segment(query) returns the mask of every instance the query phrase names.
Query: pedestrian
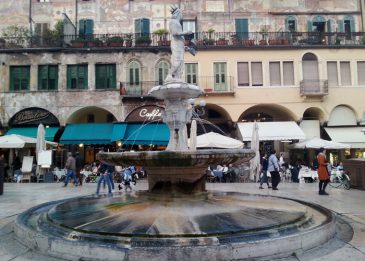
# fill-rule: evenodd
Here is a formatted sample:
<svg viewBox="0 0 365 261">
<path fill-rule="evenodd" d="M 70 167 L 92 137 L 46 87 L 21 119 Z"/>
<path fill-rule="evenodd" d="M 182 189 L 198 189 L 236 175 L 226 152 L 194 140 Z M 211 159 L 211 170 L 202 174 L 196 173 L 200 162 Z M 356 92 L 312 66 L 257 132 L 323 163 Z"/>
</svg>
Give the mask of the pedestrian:
<svg viewBox="0 0 365 261">
<path fill-rule="evenodd" d="M 317 173 L 318 171 L 319 185 L 319 195 L 329 195 L 325 190 L 327 185 L 329 182 L 329 176 L 327 166 L 328 165 L 326 157 L 326 151 L 324 148 L 320 148 L 317 156 L 318 164 L 318 168 Z"/>
<path fill-rule="evenodd" d="M 262 166 L 261 170 L 261 174 L 260 185 L 259 189 L 263 189 L 263 187 L 262 186 L 264 182 L 267 184 L 268 188 L 272 188 L 271 187 L 269 183 L 267 173 L 268 169 L 268 165 L 267 154 L 265 153 L 261 160 L 261 166 Z"/>
<path fill-rule="evenodd" d="M 66 171 L 67 169 L 67 173 L 64 185 L 62 186 L 65 187 L 66 187 L 71 177 L 72 178 L 74 179 L 74 185 L 77 186 L 78 186 L 78 182 L 76 174 L 76 163 L 75 159 L 70 151 L 69 153 L 68 151 L 68 157 L 65 166 Z"/>
<path fill-rule="evenodd" d="M 20 158 L 17 154 L 12 164 L 14 172 L 16 178 L 16 182 L 19 183 L 21 182 L 23 176 L 22 175 L 21 166 L 22 168 L 22 161 L 21 163 Z"/>
<path fill-rule="evenodd" d="M 76 166 L 76 175 L 78 179 L 80 187 L 81 185 L 82 187 L 83 178 L 81 173 L 82 167 L 83 169 L 83 165 L 81 157 L 78 151 L 77 150 L 75 158 Z"/>
<path fill-rule="evenodd" d="M 97 182 L 96 196 L 97 195 L 99 195 L 100 187 L 102 182 L 106 182 L 106 183 L 108 187 L 108 194 L 111 195 L 112 193 L 112 189 L 110 177 L 109 178 L 110 173 L 113 173 L 114 167 L 110 165 L 103 163 L 101 163 L 99 167 L 98 171 L 100 174 L 100 176 Z"/>
<path fill-rule="evenodd" d="M 279 163 L 278 159 L 276 155 L 276 151 L 273 149 L 269 158 L 268 163 L 268 171 L 269 171 L 271 175 L 272 189 L 274 190 L 278 190 L 278 188 L 277 187 L 280 181 L 280 176 L 279 172 L 280 166 L 279 168 Z"/>
</svg>

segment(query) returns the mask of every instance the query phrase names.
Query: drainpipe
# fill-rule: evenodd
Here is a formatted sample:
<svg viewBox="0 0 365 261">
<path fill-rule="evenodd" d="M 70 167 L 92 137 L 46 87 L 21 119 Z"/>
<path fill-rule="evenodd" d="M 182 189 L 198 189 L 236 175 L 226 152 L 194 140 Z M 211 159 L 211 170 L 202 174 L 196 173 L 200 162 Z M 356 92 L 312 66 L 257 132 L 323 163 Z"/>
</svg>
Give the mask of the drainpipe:
<svg viewBox="0 0 365 261">
<path fill-rule="evenodd" d="M 77 34 L 78 24 L 77 19 L 78 21 L 78 6 L 77 1 L 79 0 L 75 0 L 75 37 Z"/>
<path fill-rule="evenodd" d="M 29 16 L 28 14 L 29 18 L 29 29 L 31 36 L 32 34 L 32 0 L 29 0 Z"/>
<path fill-rule="evenodd" d="M 361 24 L 362 32 L 364 32 L 365 30 L 365 0 L 360 0 L 360 4 L 361 20 Z"/>
</svg>

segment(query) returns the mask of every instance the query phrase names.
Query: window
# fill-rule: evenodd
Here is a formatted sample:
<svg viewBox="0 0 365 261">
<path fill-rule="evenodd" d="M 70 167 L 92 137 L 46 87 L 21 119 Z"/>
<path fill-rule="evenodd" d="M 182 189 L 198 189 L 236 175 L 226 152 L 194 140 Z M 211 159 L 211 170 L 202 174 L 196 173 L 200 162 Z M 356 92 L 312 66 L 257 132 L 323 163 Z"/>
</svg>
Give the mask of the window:
<svg viewBox="0 0 365 261">
<path fill-rule="evenodd" d="M 146 18 L 135 19 L 135 34 L 139 35 L 140 36 L 149 36 L 150 32 L 150 20 Z"/>
<path fill-rule="evenodd" d="M 341 85 L 344 86 L 350 86 L 351 84 L 351 75 L 350 62 L 340 62 L 341 81 Z"/>
<path fill-rule="evenodd" d="M 168 74 L 169 67 L 169 63 L 166 61 L 162 60 L 158 62 L 156 70 L 156 80 L 160 86 L 161 85 L 165 82 L 164 81 Z"/>
<path fill-rule="evenodd" d="M 249 86 L 249 63 L 247 62 L 240 62 L 237 64 L 238 86 Z"/>
<path fill-rule="evenodd" d="M 88 85 L 88 65 L 86 64 L 82 64 L 78 65 L 68 65 L 67 68 L 67 89 L 87 89 Z"/>
<path fill-rule="evenodd" d="M 251 62 L 251 72 L 252 82 L 252 86 L 263 86 L 263 78 L 262 63 L 260 62 Z"/>
<path fill-rule="evenodd" d="M 197 79 L 198 64 L 196 63 L 188 63 L 186 64 L 185 65 L 185 81 L 188 83 L 197 85 L 198 84 Z"/>
<path fill-rule="evenodd" d="M 58 66 L 56 65 L 39 65 L 38 68 L 38 90 L 57 90 L 58 88 Z"/>
<path fill-rule="evenodd" d="M 133 95 L 133 94 L 137 95 L 141 94 L 141 86 L 140 69 L 140 65 L 137 61 L 133 61 L 128 64 L 128 70 L 127 81 L 128 79 L 127 88 L 127 92 L 129 95 Z"/>
<path fill-rule="evenodd" d="M 196 32 L 196 20 L 183 20 L 182 22 L 183 30 L 186 31 L 190 31 L 194 33 Z"/>
<path fill-rule="evenodd" d="M 338 75 L 337 66 L 337 62 L 327 62 L 327 77 L 329 86 L 338 86 Z"/>
<path fill-rule="evenodd" d="M 227 89 L 227 79 L 226 70 L 227 72 L 226 63 L 224 62 L 217 62 L 219 63 L 214 63 L 214 90 L 217 91 L 226 91 Z"/>
<path fill-rule="evenodd" d="M 293 32 L 297 31 L 297 25 L 296 18 L 293 16 L 289 16 L 285 19 L 285 23 L 286 31 Z"/>
<path fill-rule="evenodd" d="M 10 91 L 18 91 L 29 90 L 30 82 L 30 66 L 10 66 Z"/>
<path fill-rule="evenodd" d="M 95 67 L 95 83 L 96 89 L 115 89 L 116 87 L 116 65 L 114 64 L 96 64 Z"/>
<path fill-rule="evenodd" d="M 281 77 L 280 62 L 271 62 L 269 63 L 270 79 L 270 86 L 280 86 L 281 84 Z"/>
<path fill-rule="evenodd" d="M 79 36 L 83 38 L 92 38 L 93 34 L 94 25 L 94 21 L 91 19 L 81 19 L 79 22 Z"/>
<path fill-rule="evenodd" d="M 359 61 L 358 63 L 357 61 L 357 66 L 358 80 L 358 84 L 364 86 L 365 84 L 365 61 Z"/>
<path fill-rule="evenodd" d="M 295 84 L 294 81 L 294 66 L 293 62 L 289 61 L 285 61 L 284 63 L 283 61 L 283 85 L 286 86 L 292 86 Z"/>
</svg>

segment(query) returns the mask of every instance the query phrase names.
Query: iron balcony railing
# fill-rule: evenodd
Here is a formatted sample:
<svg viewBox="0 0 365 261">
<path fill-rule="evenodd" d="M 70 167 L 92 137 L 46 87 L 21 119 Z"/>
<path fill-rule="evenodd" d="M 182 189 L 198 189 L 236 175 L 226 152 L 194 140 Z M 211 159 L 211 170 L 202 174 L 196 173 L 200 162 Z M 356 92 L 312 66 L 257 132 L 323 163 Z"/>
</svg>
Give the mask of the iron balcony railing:
<svg viewBox="0 0 365 261">
<path fill-rule="evenodd" d="M 188 76 L 186 80 L 189 83 L 197 85 L 206 93 L 208 94 L 210 93 L 215 94 L 222 93 L 220 94 L 234 93 L 234 77 L 230 76 L 224 76 L 220 75 L 218 76 L 203 76 L 195 78 L 195 77 L 190 80 Z M 149 90 L 155 86 L 163 84 L 163 82 L 155 81 L 138 81 L 136 82 L 127 82 L 121 83 L 120 88 L 120 94 L 123 96 L 129 96 L 133 97 L 144 96 L 148 95 Z"/>
<path fill-rule="evenodd" d="M 284 46 L 288 47 L 293 46 L 335 46 L 358 45 L 365 45 L 365 32 L 342 33 L 334 32 L 327 33 L 315 32 L 244 32 L 240 33 L 232 32 L 196 32 L 190 38 L 194 38 L 198 47 L 203 48 L 232 47 L 277 47 Z M 170 46 L 171 35 L 167 33 L 165 34 L 132 34 L 124 33 L 122 34 L 101 34 L 85 35 L 81 36 L 77 35 L 64 35 L 59 37 L 51 36 L 11 37 L 0 37 L 0 49 L 33 48 L 114 48 L 157 47 Z M 189 45 L 190 41 L 188 38 L 185 45 Z"/>
<path fill-rule="evenodd" d="M 300 82 L 300 95 L 303 96 L 324 96 L 328 94 L 328 80 L 303 80 L 301 81 Z"/>
</svg>

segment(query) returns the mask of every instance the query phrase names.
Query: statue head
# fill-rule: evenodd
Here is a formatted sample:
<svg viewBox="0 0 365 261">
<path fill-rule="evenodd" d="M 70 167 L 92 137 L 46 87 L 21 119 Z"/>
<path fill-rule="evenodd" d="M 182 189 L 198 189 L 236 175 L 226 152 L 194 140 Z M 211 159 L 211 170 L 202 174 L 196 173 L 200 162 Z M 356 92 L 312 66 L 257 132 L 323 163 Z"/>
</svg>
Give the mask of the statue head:
<svg viewBox="0 0 365 261">
<path fill-rule="evenodd" d="M 179 20 L 179 22 L 182 18 L 182 13 L 180 8 L 179 7 L 171 6 L 170 9 L 171 15 L 172 13 L 172 18 L 175 19 Z"/>
</svg>

